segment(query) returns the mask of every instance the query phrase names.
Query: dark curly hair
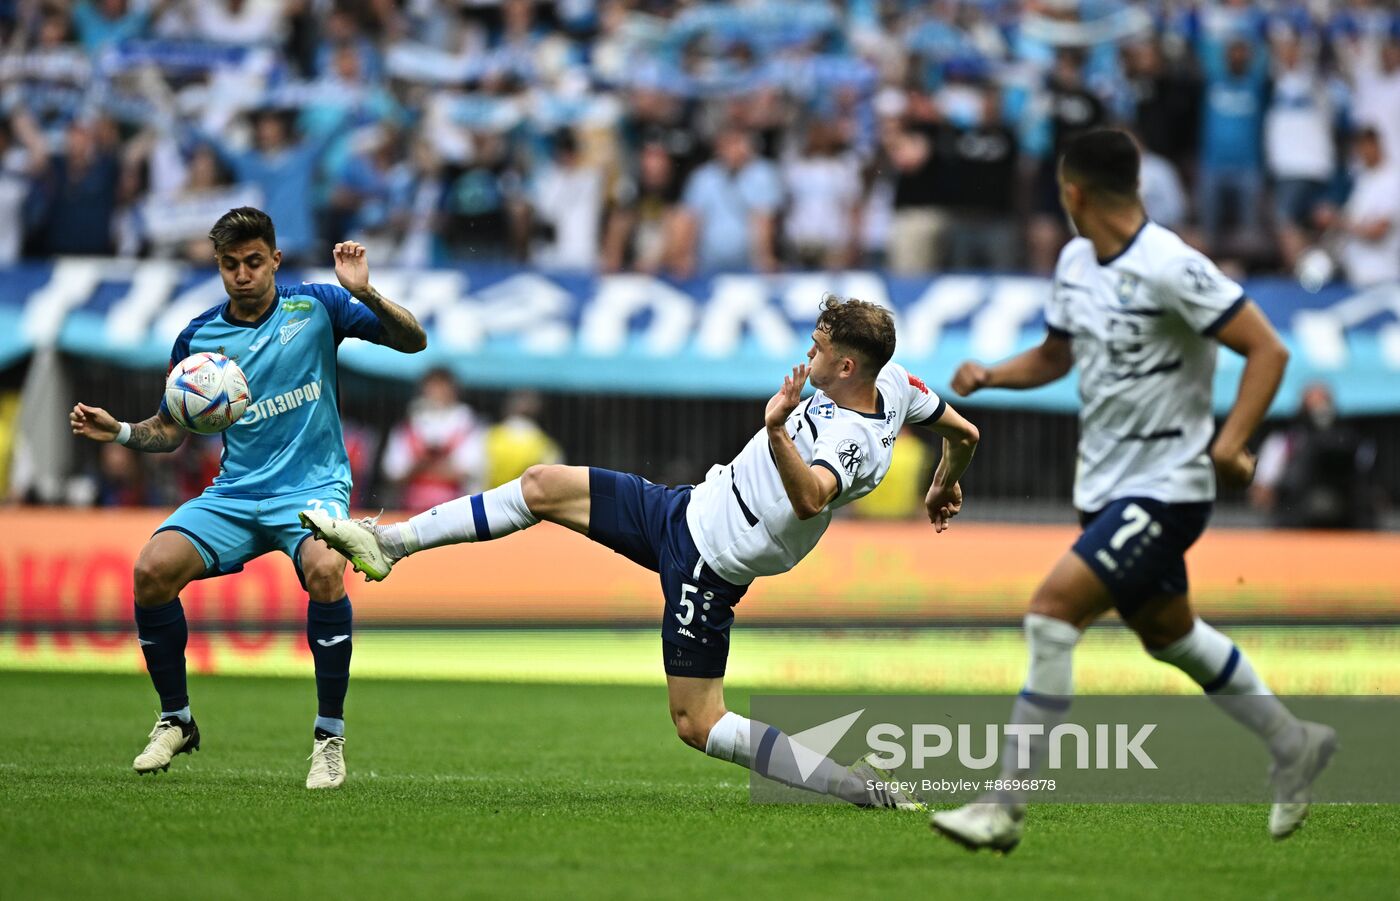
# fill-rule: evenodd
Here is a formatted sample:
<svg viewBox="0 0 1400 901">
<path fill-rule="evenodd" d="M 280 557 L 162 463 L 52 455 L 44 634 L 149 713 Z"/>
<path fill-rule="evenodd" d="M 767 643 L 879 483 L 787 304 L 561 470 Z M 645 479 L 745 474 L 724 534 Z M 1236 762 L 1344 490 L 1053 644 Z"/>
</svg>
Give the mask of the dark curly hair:
<svg viewBox="0 0 1400 901">
<path fill-rule="evenodd" d="M 249 241 L 260 239 L 264 240 L 270 249 L 276 250 L 276 236 L 273 221 L 265 212 L 252 207 L 233 208 L 219 218 L 208 235 L 217 253 L 226 248 Z"/>
<path fill-rule="evenodd" d="M 828 294 L 823 297 L 816 328 L 827 334 L 832 344 L 839 352 L 857 357 L 869 368 L 872 379 L 894 354 L 896 339 L 893 317 L 886 308 L 867 301 Z"/>
</svg>

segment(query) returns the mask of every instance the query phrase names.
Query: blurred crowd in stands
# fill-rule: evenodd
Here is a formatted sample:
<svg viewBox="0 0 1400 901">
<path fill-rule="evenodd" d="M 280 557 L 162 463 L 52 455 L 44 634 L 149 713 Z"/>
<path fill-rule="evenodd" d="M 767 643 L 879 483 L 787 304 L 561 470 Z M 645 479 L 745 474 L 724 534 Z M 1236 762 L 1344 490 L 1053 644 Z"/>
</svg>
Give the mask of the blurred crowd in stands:
<svg viewBox="0 0 1400 901">
<path fill-rule="evenodd" d="M 1066 235 L 1054 183 L 1054 153 L 1075 131 L 1113 123 L 1132 127 L 1148 152 L 1142 182 L 1150 215 L 1250 273 L 1290 268 L 1309 245 L 1330 242 L 1353 283 L 1400 279 L 1400 12 L 1391 0 L 1158 0 L 1128 3 L 1117 0 L 733 0 L 0 0 L 0 263 L 65 253 L 209 258 L 208 224 L 227 207 L 256 203 L 272 213 L 290 261 L 324 260 L 328 245 L 349 235 L 368 244 L 379 262 L 411 265 L 506 261 L 567 270 L 646 271 L 682 277 L 700 271 L 877 265 L 905 275 L 949 268 L 1048 272 Z"/>
</svg>

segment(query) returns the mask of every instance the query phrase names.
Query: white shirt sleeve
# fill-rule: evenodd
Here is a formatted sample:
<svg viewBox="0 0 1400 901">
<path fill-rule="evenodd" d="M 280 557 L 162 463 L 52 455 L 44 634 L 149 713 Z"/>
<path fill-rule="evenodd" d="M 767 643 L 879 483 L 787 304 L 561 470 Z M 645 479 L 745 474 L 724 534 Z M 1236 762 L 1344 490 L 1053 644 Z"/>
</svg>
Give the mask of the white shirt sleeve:
<svg viewBox="0 0 1400 901">
<path fill-rule="evenodd" d="M 1197 332 L 1211 337 L 1236 314 L 1246 301 L 1244 289 L 1236 282 L 1224 275 L 1212 261 L 1198 252 L 1188 249 L 1186 253 L 1172 260 L 1162 271 L 1156 292 L 1158 303 L 1164 308 L 1176 312 Z"/>
<path fill-rule="evenodd" d="M 935 423 L 942 415 L 947 406 L 945 401 L 929 388 L 924 381 L 897 364 L 891 364 L 891 375 L 894 382 L 894 389 L 900 393 L 899 399 L 904 412 L 903 421 L 910 423 Z"/>
<path fill-rule="evenodd" d="M 1044 313 L 1047 329 L 1051 332 L 1066 338 L 1070 333 L 1070 320 L 1067 309 L 1067 292 L 1075 289 L 1074 276 L 1067 271 L 1073 268 L 1069 263 L 1073 246 L 1072 241 L 1061 253 L 1058 259 Z"/>
<path fill-rule="evenodd" d="M 823 429 L 820 437 L 814 445 L 812 466 L 823 466 L 834 474 L 838 483 L 837 499 L 846 493 L 852 485 L 868 475 L 874 463 L 873 451 L 868 445 L 869 437 L 866 431 L 857 427 L 842 428 L 836 423 L 832 427 Z"/>
</svg>

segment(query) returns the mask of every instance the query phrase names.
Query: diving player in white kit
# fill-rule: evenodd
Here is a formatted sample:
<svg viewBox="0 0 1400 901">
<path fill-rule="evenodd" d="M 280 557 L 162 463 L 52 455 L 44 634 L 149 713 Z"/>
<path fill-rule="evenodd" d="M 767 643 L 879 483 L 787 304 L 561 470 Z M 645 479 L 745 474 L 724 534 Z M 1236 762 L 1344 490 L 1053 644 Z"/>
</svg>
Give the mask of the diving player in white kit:
<svg viewBox="0 0 1400 901">
<path fill-rule="evenodd" d="M 1046 316 L 1048 334 L 1041 345 L 992 367 L 964 362 L 951 385 L 963 397 L 983 388 L 1033 389 L 1080 368 L 1080 439 L 1074 498 L 1085 531 L 1034 593 L 1024 623 L 1030 662 L 1025 686 L 1014 704 L 1012 723 L 1043 725 L 1047 734 L 1070 704 L 1073 650 L 1084 629 L 1114 607 L 1153 657 L 1180 668 L 1225 710 L 1263 740 L 1274 758 L 1271 833 L 1277 839 L 1293 834 L 1307 816 L 1310 786 L 1335 749 L 1336 735 L 1329 727 L 1299 721 L 1274 697 L 1237 645 L 1194 615 L 1190 604 L 1184 554 L 1205 529 L 1219 480 L 1245 486 L 1253 477 L 1254 459 L 1245 446 L 1273 400 L 1289 354 L 1259 308 L 1207 258 L 1146 217 L 1138 192 L 1139 151 L 1131 138 L 1120 130 L 1097 130 L 1070 141 L 1060 163 L 1061 201 L 1078 234 L 1061 252 Z M 1010 851 L 1020 839 L 1025 807 L 1017 797 L 993 797 L 931 817 L 932 828 L 966 847 Z M 1238 396 L 1217 435 L 1213 424 L 1212 389 L 1217 341 L 1246 358 Z M 1003 755 L 1002 779 L 1026 778 L 1010 745 Z"/>
<path fill-rule="evenodd" d="M 891 358 L 895 347 L 895 327 L 887 309 L 859 300 L 827 297 L 817 321 L 807 365 L 797 366 L 766 406 L 765 425 L 730 463 L 714 467 L 695 488 L 657 486 L 637 476 L 588 466 L 536 465 L 516 480 L 482 494 L 456 499 L 398 524 L 380 525 L 309 512 L 302 521 L 370 579 L 384 579 L 398 558 L 432 547 L 497 538 L 545 520 L 566 526 L 660 574 L 664 598 L 662 645 L 672 719 L 679 737 L 690 746 L 792 786 L 838 797 L 862 806 L 918 807 L 914 799 L 884 787 L 881 773 L 862 760 L 848 770 L 825 758 L 804 780 L 787 736 L 776 728 L 727 711 L 722 690 L 734 609 L 754 578 L 787 572 L 817 544 L 836 509 L 873 491 L 889 469 L 894 442 L 905 422 L 926 424 L 943 439 L 943 454 L 926 497 L 926 510 L 937 532 L 942 532 L 963 504 L 959 480 L 971 460 L 979 438 L 976 428 Z M 819 390 L 804 402 L 800 395 L 807 379 Z"/>
</svg>

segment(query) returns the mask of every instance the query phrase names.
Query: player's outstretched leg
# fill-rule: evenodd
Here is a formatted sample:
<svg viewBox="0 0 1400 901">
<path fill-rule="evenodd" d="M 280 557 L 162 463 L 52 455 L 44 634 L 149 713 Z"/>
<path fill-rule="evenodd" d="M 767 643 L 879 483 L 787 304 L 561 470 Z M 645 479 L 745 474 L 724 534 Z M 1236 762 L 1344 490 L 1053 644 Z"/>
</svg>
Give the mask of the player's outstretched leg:
<svg viewBox="0 0 1400 901">
<path fill-rule="evenodd" d="M 307 789 L 337 788 L 345 781 L 347 770 L 344 756 L 345 734 L 344 705 L 347 694 L 353 643 L 353 612 L 343 581 L 345 562 L 338 553 L 305 540 L 300 547 L 300 562 L 309 595 L 306 632 L 308 646 L 313 656 L 318 703 L 318 712 L 313 729 L 313 745 L 310 770 L 306 782 Z"/>
<path fill-rule="evenodd" d="M 1253 668 L 1247 656 L 1230 639 L 1193 615 L 1187 596 L 1183 595 L 1156 600 L 1128 619 L 1151 655 L 1184 671 L 1225 712 L 1263 740 L 1274 759 L 1271 778 L 1275 797 L 1268 828 L 1275 839 L 1287 838 L 1301 826 L 1309 811 L 1312 785 L 1337 748 L 1336 732 L 1328 726 L 1298 720 L 1279 700 Z"/>
<path fill-rule="evenodd" d="M 1040 736 L 1029 740 L 1029 747 L 1022 749 L 1019 735 L 1009 733 L 1002 750 L 1000 780 L 1024 779 L 1042 767 L 1046 751 L 1045 737 L 1062 721 L 1073 692 L 1073 653 L 1083 629 L 1112 605 L 1106 590 L 1084 563 L 1072 553 L 1064 556 L 1032 598 L 1031 611 L 1022 621 L 1030 657 L 1025 685 L 1013 704 L 1011 723 L 1041 725 Z M 1008 854 L 1019 844 L 1024 828 L 1025 804 L 1019 796 L 992 793 L 958 809 L 935 812 L 930 819 L 930 828 L 969 850 L 986 849 Z M 1019 764 L 1023 758 L 1029 763 L 1025 768 Z"/>
<path fill-rule="evenodd" d="M 785 785 L 811 792 L 832 796 L 859 806 L 922 810 L 923 805 L 905 793 L 887 787 L 892 775 L 874 767 L 865 758 L 848 768 L 795 743 L 778 728 L 725 710 L 722 678 L 692 678 L 667 675 L 672 720 L 683 742 L 716 758 L 731 762 Z"/>
<path fill-rule="evenodd" d="M 190 710 L 186 676 L 185 651 L 188 634 L 183 608 L 178 595 L 185 585 L 205 571 L 204 561 L 188 539 L 178 532 L 159 532 L 143 547 L 134 569 L 135 619 L 139 641 L 150 677 L 161 702 L 160 712 L 145 747 L 133 761 L 133 768 L 139 775 L 167 770 L 174 755 L 196 751 L 200 744 L 200 734 Z"/>
<path fill-rule="evenodd" d="M 437 506 L 400 523 L 378 524 L 372 519 L 335 519 L 321 509 L 301 513 L 301 523 L 328 546 L 347 557 L 356 571 L 364 574 L 367 580 L 380 581 L 387 577 L 397 561 L 410 554 L 446 545 L 496 539 L 547 520 L 587 534 L 590 504 L 589 467 L 541 465 L 531 467 L 519 478 L 479 494 L 458 498 Z"/>
</svg>

